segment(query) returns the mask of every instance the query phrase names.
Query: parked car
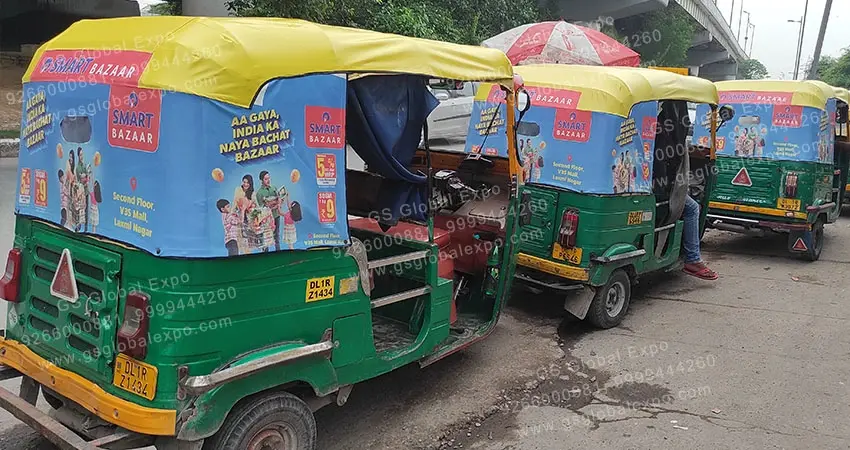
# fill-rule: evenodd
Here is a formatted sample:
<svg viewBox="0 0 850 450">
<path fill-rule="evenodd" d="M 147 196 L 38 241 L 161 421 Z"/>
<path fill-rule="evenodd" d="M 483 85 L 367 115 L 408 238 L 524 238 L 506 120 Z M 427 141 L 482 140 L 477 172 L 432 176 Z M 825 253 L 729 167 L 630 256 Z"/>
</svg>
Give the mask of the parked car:
<svg viewBox="0 0 850 450">
<path fill-rule="evenodd" d="M 429 139 L 430 143 L 442 143 L 448 141 L 465 140 L 471 115 L 475 93 L 477 92 L 478 84 L 466 82 L 461 90 L 434 89 L 429 87 L 429 89 L 441 103 L 430 115 L 427 119 Z"/>
</svg>

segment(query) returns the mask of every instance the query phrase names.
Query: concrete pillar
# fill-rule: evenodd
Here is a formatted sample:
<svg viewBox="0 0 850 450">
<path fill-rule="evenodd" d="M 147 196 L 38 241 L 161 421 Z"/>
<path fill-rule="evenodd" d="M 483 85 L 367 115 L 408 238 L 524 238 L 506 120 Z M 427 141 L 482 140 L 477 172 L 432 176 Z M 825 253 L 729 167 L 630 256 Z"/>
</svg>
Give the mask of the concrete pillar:
<svg viewBox="0 0 850 450">
<path fill-rule="evenodd" d="M 224 17 L 229 16 L 229 10 L 227 9 L 225 0 L 183 0 L 183 16 L 190 16 Z"/>
</svg>

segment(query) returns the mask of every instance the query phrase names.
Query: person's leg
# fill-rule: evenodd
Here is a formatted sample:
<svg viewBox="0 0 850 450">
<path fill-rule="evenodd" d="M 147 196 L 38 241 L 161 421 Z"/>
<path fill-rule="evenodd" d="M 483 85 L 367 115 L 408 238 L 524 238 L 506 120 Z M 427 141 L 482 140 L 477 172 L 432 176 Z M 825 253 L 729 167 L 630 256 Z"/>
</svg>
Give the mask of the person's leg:
<svg viewBox="0 0 850 450">
<path fill-rule="evenodd" d="M 684 227 L 682 238 L 685 263 L 683 271 L 690 275 L 707 280 L 714 280 L 718 278 L 718 274 L 707 267 L 701 259 L 700 248 L 699 226 L 700 212 L 700 205 L 688 195 L 687 197 L 683 213 Z"/>
<path fill-rule="evenodd" d="M 687 195 L 683 213 L 684 226 L 682 239 L 684 252 L 685 263 L 696 263 L 701 260 L 699 236 L 699 228 L 700 206 L 695 200 Z"/>
</svg>

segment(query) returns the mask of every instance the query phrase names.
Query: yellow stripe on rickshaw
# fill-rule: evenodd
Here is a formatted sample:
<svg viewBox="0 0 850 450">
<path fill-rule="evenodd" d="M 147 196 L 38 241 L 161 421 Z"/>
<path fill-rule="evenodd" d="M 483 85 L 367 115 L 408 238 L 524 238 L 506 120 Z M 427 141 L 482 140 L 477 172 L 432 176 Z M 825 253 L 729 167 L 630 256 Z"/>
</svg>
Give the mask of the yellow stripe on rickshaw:
<svg viewBox="0 0 850 450">
<path fill-rule="evenodd" d="M 522 253 L 519 253 L 516 264 L 568 279 L 579 281 L 585 281 L 589 280 L 589 275 L 588 270 L 563 264 L 557 263 Z"/>
<path fill-rule="evenodd" d="M 0 337 L 0 363 L 13 368 L 59 394 L 78 404 L 90 412 L 111 423 L 132 431 L 149 435 L 172 436 L 176 434 L 176 411 L 145 407 L 110 394 L 94 383 L 74 373 L 61 368 L 36 354 L 20 343 L 13 340 Z"/>
<path fill-rule="evenodd" d="M 779 217 L 788 218 L 802 219 L 804 220 L 808 218 L 808 214 L 803 212 L 795 212 L 772 208 L 743 205 L 729 203 L 717 202 L 713 201 L 709 203 L 709 208 L 726 210 L 730 211 L 760 214 Z"/>
</svg>

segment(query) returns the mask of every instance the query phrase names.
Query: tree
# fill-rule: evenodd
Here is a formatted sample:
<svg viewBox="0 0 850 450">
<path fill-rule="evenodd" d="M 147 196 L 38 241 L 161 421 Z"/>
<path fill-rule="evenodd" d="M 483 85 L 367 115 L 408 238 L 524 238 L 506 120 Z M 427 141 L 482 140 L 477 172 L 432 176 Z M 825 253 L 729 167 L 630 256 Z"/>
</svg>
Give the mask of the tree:
<svg viewBox="0 0 850 450">
<path fill-rule="evenodd" d="M 740 62 L 739 61 L 737 79 L 764 79 L 768 77 L 768 72 L 765 66 L 757 59 L 748 59 Z"/>
<path fill-rule="evenodd" d="M 823 81 L 831 85 L 850 89 L 850 47 L 844 49 L 842 55 L 838 57 L 822 56 L 817 69 L 818 78 Z M 811 60 L 807 65 L 806 74 L 811 65 Z"/>
<path fill-rule="evenodd" d="M 182 0 L 165 0 L 163 2 L 151 5 L 147 8 L 149 12 L 154 15 L 182 15 Z"/>
<path fill-rule="evenodd" d="M 617 32 L 624 37 L 621 42 L 641 55 L 642 65 L 667 66 L 680 67 L 686 65 L 688 48 L 689 50 L 697 25 L 689 14 L 674 2 L 670 2 L 668 7 L 646 13 L 622 19 L 617 22 Z"/>
<path fill-rule="evenodd" d="M 503 31 L 520 25 L 539 21 L 541 13 L 535 0 L 437 0 L 228 0 L 228 8 L 238 16 L 254 16 L 299 18 L 325 24 L 345 26 L 418 37 L 475 45 L 488 38 Z"/>
</svg>

